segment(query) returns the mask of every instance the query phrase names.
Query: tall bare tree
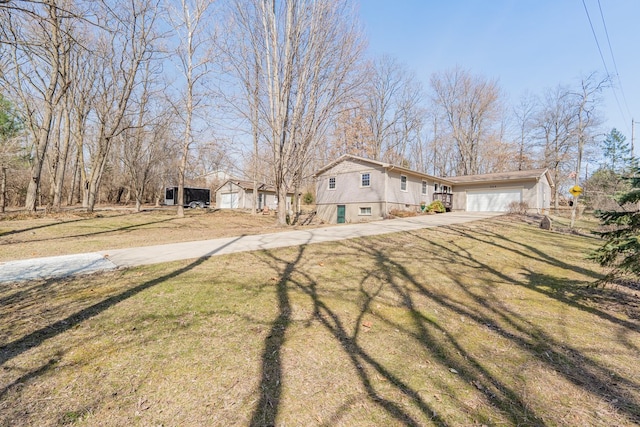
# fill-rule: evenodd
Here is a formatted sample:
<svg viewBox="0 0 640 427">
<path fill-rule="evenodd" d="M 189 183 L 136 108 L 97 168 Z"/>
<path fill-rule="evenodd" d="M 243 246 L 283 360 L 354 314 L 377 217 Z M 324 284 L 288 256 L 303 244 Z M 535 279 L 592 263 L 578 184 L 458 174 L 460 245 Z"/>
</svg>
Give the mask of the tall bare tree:
<svg viewBox="0 0 640 427">
<path fill-rule="evenodd" d="M 435 74 L 431 77 L 431 86 L 433 93 L 433 102 L 434 108 L 440 111 L 445 118 L 443 125 L 447 127 L 448 131 L 455 142 L 458 158 L 456 170 L 459 175 L 477 174 L 481 171 L 479 163 L 480 154 L 486 141 L 499 134 L 502 121 L 502 114 L 501 93 L 497 81 L 474 75 L 459 67 L 443 72 Z"/>
<path fill-rule="evenodd" d="M 236 0 L 230 3 L 230 7 L 227 11 L 228 24 L 229 29 L 224 37 L 220 38 L 220 48 L 223 53 L 225 71 L 231 74 L 239 86 L 239 91 L 223 91 L 222 94 L 228 104 L 234 108 L 234 112 L 240 116 L 243 121 L 249 123 L 252 145 L 252 152 L 247 163 L 249 167 L 248 173 L 253 181 L 252 204 L 252 214 L 257 214 L 259 177 L 261 175 L 260 142 L 261 131 L 260 127 L 261 91 L 263 83 L 263 72 L 262 53 L 265 39 L 262 26 L 255 24 L 260 21 L 258 3 Z"/>
<path fill-rule="evenodd" d="M 575 140 L 575 124 L 577 117 L 575 116 L 570 91 L 565 87 L 559 86 L 553 89 L 547 90 L 542 100 L 541 108 L 538 112 L 536 118 L 536 128 L 542 151 L 543 166 L 550 169 L 554 183 L 554 195 L 555 211 L 559 208 L 560 190 L 570 174 L 574 164 L 571 160 L 574 158 L 576 145 Z"/>
<path fill-rule="evenodd" d="M 177 46 L 173 53 L 183 78 L 181 90 L 183 99 L 178 110 L 182 118 L 184 128 L 181 157 L 179 165 L 178 198 L 177 213 L 179 217 L 184 217 L 184 196 L 185 174 L 189 159 L 190 150 L 194 142 L 194 131 L 193 126 L 194 114 L 204 100 L 202 83 L 211 70 L 211 63 L 213 59 L 213 45 L 212 34 L 210 30 L 213 0 L 168 0 L 168 20 L 174 29 Z"/>
<path fill-rule="evenodd" d="M 159 37 L 156 26 L 159 12 L 158 5 L 159 0 L 134 0 L 130 2 L 119 2 L 116 10 L 105 6 L 102 25 L 110 30 L 101 37 L 97 49 L 104 70 L 97 75 L 96 88 L 96 97 L 94 110 L 97 121 L 97 128 L 94 149 L 91 157 L 82 205 L 92 212 L 96 203 L 99 186 L 109 159 L 109 154 L 114 138 L 126 129 L 127 121 L 124 116 L 131 114 L 130 103 L 132 94 L 139 84 L 139 73 L 144 63 L 153 59 L 155 44 Z"/>
<path fill-rule="evenodd" d="M 333 0 L 322 2 L 291 0 L 250 0 L 254 13 L 245 15 L 252 22 L 242 23 L 244 27 L 260 26 L 260 38 L 249 39 L 250 43 L 256 43 L 257 48 L 247 49 L 248 55 L 258 55 L 253 63 L 259 65 L 260 134 L 271 147 L 274 182 L 278 200 L 278 224 L 286 224 L 288 211 L 287 194 L 298 187 L 313 148 L 326 133 L 331 119 L 335 116 L 343 99 L 349 96 L 355 85 L 351 75 L 362 54 L 362 42 L 355 15 L 348 0 Z"/>
<path fill-rule="evenodd" d="M 573 93 L 574 100 L 577 118 L 577 125 L 575 130 L 577 142 L 577 147 L 575 177 L 574 185 L 578 185 L 581 173 L 582 165 L 582 161 L 586 146 L 590 143 L 595 144 L 594 133 L 596 128 L 602 123 L 597 108 L 599 95 L 603 89 L 609 82 L 609 78 L 599 79 L 596 73 L 591 73 L 590 75 L 581 79 L 579 86 L 579 90 Z M 571 227 L 574 226 L 578 202 L 574 200 L 571 219 Z"/>
<path fill-rule="evenodd" d="M 522 170 L 533 167 L 533 147 L 535 140 L 534 135 L 536 110 L 538 102 L 536 98 L 529 94 L 524 94 L 513 108 L 512 112 L 517 130 L 516 140 L 518 148 L 517 161 L 517 169 Z"/>
<path fill-rule="evenodd" d="M 69 86 L 70 79 L 65 65 L 69 47 L 69 30 L 73 25 L 75 14 L 70 11 L 71 0 L 45 0 L 41 2 L 3 2 L 0 6 L 0 45 L 6 58 L 2 65 L 4 72 L 0 74 L 0 87 L 19 103 L 19 109 L 25 113 L 26 126 L 31 134 L 34 145 L 31 162 L 31 177 L 27 189 L 25 208 L 29 211 L 35 212 L 45 156 L 51 139 L 55 116 Z"/>
<path fill-rule="evenodd" d="M 168 151 L 167 147 L 169 136 L 168 128 L 173 122 L 169 117 L 171 110 L 166 103 L 158 105 L 156 104 L 165 100 L 159 93 L 164 92 L 164 87 L 156 84 L 159 70 L 153 68 L 152 63 L 148 61 L 144 65 L 141 76 L 141 85 L 135 96 L 134 103 L 137 108 L 137 114 L 127 119 L 131 121 L 123 132 L 119 135 L 120 159 L 127 173 L 128 185 L 136 204 L 136 211 L 140 211 L 148 188 L 153 178 L 157 165 L 161 163 L 161 159 Z"/>
<path fill-rule="evenodd" d="M 420 106 L 423 95 L 422 89 L 412 73 L 408 71 L 393 57 L 386 55 L 372 62 L 368 76 L 365 93 L 366 100 L 364 113 L 372 138 L 373 158 L 398 163 L 406 157 L 408 145 L 414 140 L 421 129 L 423 112 Z"/>
</svg>

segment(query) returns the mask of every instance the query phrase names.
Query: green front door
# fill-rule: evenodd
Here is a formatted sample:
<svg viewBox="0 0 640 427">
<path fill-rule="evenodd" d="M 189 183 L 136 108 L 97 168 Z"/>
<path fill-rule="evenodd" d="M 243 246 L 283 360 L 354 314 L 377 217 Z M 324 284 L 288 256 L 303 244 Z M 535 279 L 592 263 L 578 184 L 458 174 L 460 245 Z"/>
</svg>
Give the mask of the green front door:
<svg viewBox="0 0 640 427">
<path fill-rule="evenodd" d="M 346 210 L 345 205 L 337 205 L 337 222 L 338 224 L 345 223 L 345 214 Z"/>
</svg>

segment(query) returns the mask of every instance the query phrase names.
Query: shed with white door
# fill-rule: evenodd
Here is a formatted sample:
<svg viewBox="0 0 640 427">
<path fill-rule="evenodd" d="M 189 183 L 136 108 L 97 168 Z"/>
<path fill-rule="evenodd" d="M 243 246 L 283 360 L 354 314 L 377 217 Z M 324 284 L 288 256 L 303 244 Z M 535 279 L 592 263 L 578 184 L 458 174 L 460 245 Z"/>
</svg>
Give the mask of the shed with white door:
<svg viewBox="0 0 640 427">
<path fill-rule="evenodd" d="M 535 213 L 543 213 L 548 212 L 550 206 L 553 183 L 551 176 L 546 168 L 530 170 L 454 177 L 447 177 L 449 181 L 453 182 L 453 209 L 458 211 L 499 212 L 507 212 L 510 206 L 517 204 L 526 207 L 528 212 Z"/>
<path fill-rule="evenodd" d="M 222 209 L 253 209 L 253 196 L 254 182 L 246 180 L 229 179 L 222 184 L 215 192 L 216 198 L 216 207 Z M 259 211 L 267 209 L 272 210 L 277 210 L 278 204 L 275 188 L 262 183 L 257 183 L 257 206 L 254 208 Z M 287 194 L 287 210 L 290 206 L 290 201 L 293 193 Z"/>
</svg>

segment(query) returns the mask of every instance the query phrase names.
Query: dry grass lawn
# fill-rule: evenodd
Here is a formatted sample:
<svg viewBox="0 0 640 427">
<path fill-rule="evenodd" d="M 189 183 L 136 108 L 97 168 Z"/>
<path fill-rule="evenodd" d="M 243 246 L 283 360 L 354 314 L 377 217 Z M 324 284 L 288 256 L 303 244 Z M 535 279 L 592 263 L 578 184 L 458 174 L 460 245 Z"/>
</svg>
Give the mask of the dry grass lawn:
<svg viewBox="0 0 640 427">
<path fill-rule="evenodd" d="M 410 425 L 630 426 L 640 424 L 640 313 L 637 290 L 619 286 L 593 286 L 603 273 L 584 256 L 601 242 L 589 237 L 548 232 L 514 218 L 502 217 L 465 225 L 143 267 L 74 279 L 34 282 L 0 287 L 0 426 L 379 426 Z M 118 227 L 147 241 L 140 228 L 154 234 L 177 222 L 169 218 L 164 222 L 149 221 L 145 226 Z M 71 234 L 99 239 L 99 232 L 70 228 Z M 175 228 L 184 233 L 205 233 L 197 228 Z M 48 245 L 67 237 L 41 238 Z"/>
<path fill-rule="evenodd" d="M 152 209 L 136 213 L 129 210 L 105 209 L 90 213 L 78 210 L 40 216 L 35 218 L 17 214 L 7 214 L 0 217 L 0 261 L 56 255 L 62 255 L 112 249 L 188 241 L 201 240 L 278 231 L 274 215 L 251 215 L 246 212 L 239 212 L 219 210 L 185 210 L 185 218 L 177 218 L 175 208 Z"/>
</svg>

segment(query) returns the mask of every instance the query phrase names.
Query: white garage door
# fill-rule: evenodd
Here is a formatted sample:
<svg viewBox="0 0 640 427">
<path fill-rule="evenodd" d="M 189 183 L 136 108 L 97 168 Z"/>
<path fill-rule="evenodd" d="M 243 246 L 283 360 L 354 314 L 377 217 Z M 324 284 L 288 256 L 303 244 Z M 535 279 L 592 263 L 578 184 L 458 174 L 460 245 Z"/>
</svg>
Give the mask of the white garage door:
<svg viewBox="0 0 640 427">
<path fill-rule="evenodd" d="M 218 207 L 225 209 L 238 208 L 238 193 L 229 193 L 225 194 L 222 194 L 221 197 L 220 206 Z"/>
<path fill-rule="evenodd" d="M 508 205 L 512 202 L 521 202 L 522 198 L 522 189 L 486 189 L 488 190 L 467 191 L 467 211 L 474 211 L 478 212 L 491 211 L 508 211 Z"/>
</svg>

